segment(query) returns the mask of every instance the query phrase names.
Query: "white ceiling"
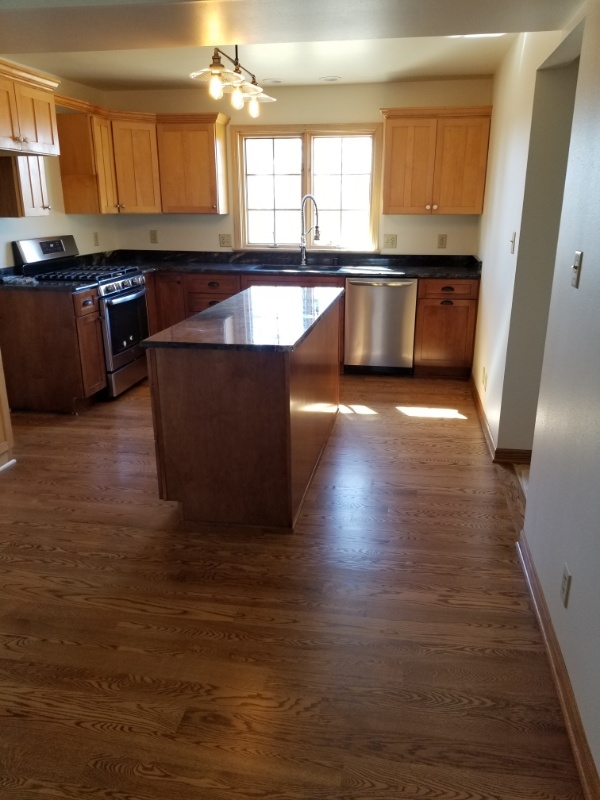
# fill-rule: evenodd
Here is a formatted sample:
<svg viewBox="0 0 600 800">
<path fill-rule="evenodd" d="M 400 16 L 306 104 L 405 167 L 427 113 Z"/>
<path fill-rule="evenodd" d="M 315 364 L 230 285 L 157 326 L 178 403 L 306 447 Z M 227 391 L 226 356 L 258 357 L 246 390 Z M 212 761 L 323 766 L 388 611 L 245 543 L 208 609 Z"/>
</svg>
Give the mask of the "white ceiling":
<svg viewBox="0 0 600 800">
<path fill-rule="evenodd" d="M 237 43 L 241 63 L 266 87 L 272 78 L 286 85 L 318 85 L 323 77 L 338 76 L 341 83 L 383 82 L 442 76 L 492 75 L 518 31 L 564 30 L 583 0 L 186 0 L 0 0 L 0 54 L 4 59 L 101 90 L 190 88 L 189 73 L 209 65 L 213 47 L 219 47 L 232 57 Z M 506 33 L 504 37 L 479 39 L 448 37 L 480 33 Z"/>
</svg>

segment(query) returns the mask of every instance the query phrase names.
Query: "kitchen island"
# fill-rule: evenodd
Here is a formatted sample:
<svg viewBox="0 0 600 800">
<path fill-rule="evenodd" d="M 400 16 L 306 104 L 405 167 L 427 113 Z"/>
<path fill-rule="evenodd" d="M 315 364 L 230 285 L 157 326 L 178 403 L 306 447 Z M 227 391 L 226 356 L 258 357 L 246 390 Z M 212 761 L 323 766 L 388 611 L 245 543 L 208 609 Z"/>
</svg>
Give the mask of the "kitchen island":
<svg viewBox="0 0 600 800">
<path fill-rule="evenodd" d="M 145 340 L 149 365 L 160 498 L 179 501 L 182 519 L 201 525 L 222 525 L 293 529 L 303 499 L 337 414 L 339 398 L 338 339 L 341 289 L 336 287 L 254 286 Z"/>
</svg>

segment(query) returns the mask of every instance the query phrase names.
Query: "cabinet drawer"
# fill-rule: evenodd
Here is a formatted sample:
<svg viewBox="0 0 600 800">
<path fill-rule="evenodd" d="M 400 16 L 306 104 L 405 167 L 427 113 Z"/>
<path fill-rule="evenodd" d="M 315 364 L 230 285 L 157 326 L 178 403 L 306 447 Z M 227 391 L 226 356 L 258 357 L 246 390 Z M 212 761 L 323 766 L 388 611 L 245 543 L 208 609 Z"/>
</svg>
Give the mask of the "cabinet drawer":
<svg viewBox="0 0 600 800">
<path fill-rule="evenodd" d="M 76 317 L 80 317 L 94 312 L 98 312 L 98 297 L 95 289 L 75 294 L 73 296 L 74 312 Z"/>
<path fill-rule="evenodd" d="M 467 279 L 430 279 L 419 279 L 418 297 L 423 298 L 454 297 L 464 299 L 475 299 L 478 297 L 479 285 L 479 280 Z"/>
<path fill-rule="evenodd" d="M 208 274 L 194 274 L 185 276 L 185 288 L 188 293 L 217 294 L 231 295 L 240 291 L 240 278 L 236 275 Z"/>
<path fill-rule="evenodd" d="M 231 297 L 231 294 L 225 294 L 221 295 L 217 294 L 204 294 L 196 292 L 188 292 L 186 299 L 186 311 L 188 316 L 198 313 L 223 301 Z"/>
</svg>

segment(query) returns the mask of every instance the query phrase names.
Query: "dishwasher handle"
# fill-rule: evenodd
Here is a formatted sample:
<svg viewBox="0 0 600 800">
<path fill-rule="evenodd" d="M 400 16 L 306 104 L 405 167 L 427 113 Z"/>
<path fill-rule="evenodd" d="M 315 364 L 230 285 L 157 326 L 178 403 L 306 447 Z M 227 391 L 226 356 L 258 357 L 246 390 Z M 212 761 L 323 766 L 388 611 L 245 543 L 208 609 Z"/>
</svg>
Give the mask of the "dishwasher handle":
<svg viewBox="0 0 600 800">
<path fill-rule="evenodd" d="M 391 280 L 355 279 L 348 279 L 348 284 L 354 286 L 381 287 L 408 287 L 414 285 L 415 281 L 411 280 L 389 281 Z"/>
</svg>

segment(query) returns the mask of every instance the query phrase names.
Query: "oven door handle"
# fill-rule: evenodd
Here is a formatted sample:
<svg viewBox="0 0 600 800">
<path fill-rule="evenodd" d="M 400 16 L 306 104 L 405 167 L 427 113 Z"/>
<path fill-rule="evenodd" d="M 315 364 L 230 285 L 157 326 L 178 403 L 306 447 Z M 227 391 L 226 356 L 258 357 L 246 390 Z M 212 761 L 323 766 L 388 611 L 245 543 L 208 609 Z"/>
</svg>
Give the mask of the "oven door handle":
<svg viewBox="0 0 600 800">
<path fill-rule="evenodd" d="M 148 293 L 145 287 L 143 289 L 133 294 L 129 294 L 125 295 L 115 298 L 111 298 L 105 299 L 105 305 L 112 306 L 137 299 Z"/>
</svg>

